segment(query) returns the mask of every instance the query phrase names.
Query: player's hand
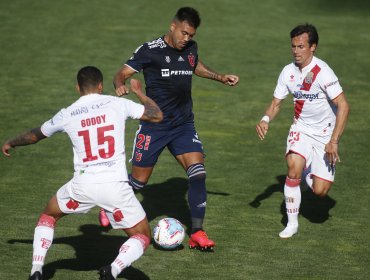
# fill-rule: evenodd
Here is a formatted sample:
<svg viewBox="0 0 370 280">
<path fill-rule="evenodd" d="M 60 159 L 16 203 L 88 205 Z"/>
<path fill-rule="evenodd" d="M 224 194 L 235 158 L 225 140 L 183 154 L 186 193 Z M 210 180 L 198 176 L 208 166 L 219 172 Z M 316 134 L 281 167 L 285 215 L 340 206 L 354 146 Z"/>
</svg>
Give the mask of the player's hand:
<svg viewBox="0 0 370 280">
<path fill-rule="evenodd" d="M 256 130 L 257 134 L 261 140 L 263 140 L 268 131 L 269 125 L 266 121 L 260 121 L 256 126 Z"/>
<path fill-rule="evenodd" d="M 115 91 L 118 97 L 119 96 L 128 95 L 129 93 L 129 89 L 125 86 L 127 85 L 122 84 L 122 85 L 117 87 Z"/>
<path fill-rule="evenodd" d="M 11 156 L 9 152 L 9 151 L 12 147 L 9 143 L 5 143 L 2 147 L 2 152 L 5 156 L 9 157 Z"/>
<path fill-rule="evenodd" d="M 326 157 L 330 164 L 333 166 L 337 163 L 335 162 L 340 162 L 340 158 L 338 152 L 338 143 L 334 143 L 330 141 L 325 146 Z"/>
<path fill-rule="evenodd" d="M 239 79 L 239 77 L 235 75 L 224 75 L 222 79 L 222 81 L 225 85 L 234 86 L 238 83 Z"/>
</svg>

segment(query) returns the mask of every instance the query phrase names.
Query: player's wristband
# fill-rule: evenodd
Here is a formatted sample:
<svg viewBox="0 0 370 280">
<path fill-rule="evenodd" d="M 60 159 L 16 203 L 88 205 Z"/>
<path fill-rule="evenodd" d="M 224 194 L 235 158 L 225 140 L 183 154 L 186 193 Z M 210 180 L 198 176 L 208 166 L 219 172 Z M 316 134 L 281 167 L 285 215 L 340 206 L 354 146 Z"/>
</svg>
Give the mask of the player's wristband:
<svg viewBox="0 0 370 280">
<path fill-rule="evenodd" d="M 266 115 L 262 117 L 261 121 L 266 121 L 264 122 L 269 123 L 270 120 L 269 116 Z"/>
</svg>

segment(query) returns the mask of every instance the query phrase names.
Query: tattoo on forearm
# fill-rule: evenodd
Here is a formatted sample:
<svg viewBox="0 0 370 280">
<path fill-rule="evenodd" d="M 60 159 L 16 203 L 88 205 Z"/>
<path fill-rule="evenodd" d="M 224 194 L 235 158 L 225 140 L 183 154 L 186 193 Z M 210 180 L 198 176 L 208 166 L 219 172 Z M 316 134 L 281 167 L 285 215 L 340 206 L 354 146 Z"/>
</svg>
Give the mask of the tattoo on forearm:
<svg viewBox="0 0 370 280">
<path fill-rule="evenodd" d="M 37 142 L 46 137 L 40 132 L 42 131 L 38 128 L 34 128 L 10 140 L 9 139 L 9 143 L 12 147 L 21 146 L 38 143 Z"/>
<path fill-rule="evenodd" d="M 150 119 L 154 119 L 158 118 L 160 114 L 160 110 L 158 106 L 153 103 L 153 101 L 149 100 L 144 104 L 145 108 L 145 116 L 149 118 Z"/>
</svg>

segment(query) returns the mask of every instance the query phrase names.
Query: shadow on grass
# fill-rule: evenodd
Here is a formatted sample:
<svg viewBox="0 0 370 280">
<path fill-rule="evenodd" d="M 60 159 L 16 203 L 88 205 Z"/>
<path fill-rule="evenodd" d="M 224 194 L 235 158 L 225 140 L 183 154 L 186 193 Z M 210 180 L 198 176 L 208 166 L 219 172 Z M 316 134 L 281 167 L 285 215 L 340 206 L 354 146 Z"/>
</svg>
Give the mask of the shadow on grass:
<svg viewBox="0 0 370 280">
<path fill-rule="evenodd" d="M 329 211 L 336 205 L 336 201 L 329 196 L 328 195 L 323 198 L 320 198 L 314 194 L 310 189 L 303 189 L 301 186 L 302 195 L 302 199 L 300 209 L 300 215 L 304 217 L 308 220 L 313 223 L 323 223 L 328 220 L 330 216 Z M 269 186 L 265 189 L 263 193 L 257 195 L 253 201 L 248 204 L 255 208 L 260 207 L 262 201 L 269 198 L 273 193 L 278 192 L 283 193 L 286 175 L 280 175 L 276 177 L 277 183 Z M 285 203 L 284 200 L 281 204 L 280 210 L 282 215 L 281 223 L 286 226 L 287 219 Z"/>
<path fill-rule="evenodd" d="M 148 220 L 151 221 L 161 216 L 165 216 L 175 218 L 187 227 L 187 234 L 190 234 L 191 228 L 191 217 L 187 199 L 188 185 L 188 180 L 184 178 L 172 178 L 160 184 L 151 184 L 146 186 L 139 192 L 143 197 L 141 203 L 145 211 L 146 211 Z M 228 196 L 230 193 L 207 191 L 207 195 L 211 195 Z"/>
<path fill-rule="evenodd" d="M 118 236 L 114 236 L 103 234 L 105 231 L 104 227 L 92 224 L 88 224 L 84 225 L 81 225 L 79 229 L 82 233 L 79 235 L 66 237 L 56 238 L 53 240 L 53 244 L 65 244 L 70 246 L 75 250 L 76 257 L 72 259 L 63 259 L 48 263 L 43 268 L 43 275 L 44 279 L 51 279 L 57 270 L 61 269 L 65 269 L 77 271 L 89 271 L 96 270 L 101 267 L 108 264 L 115 259 L 119 248 L 127 239 L 126 235 Z M 132 280 L 136 279 L 145 280 L 151 279 L 146 274 L 130 265 L 119 277 Z M 23 243 L 32 244 L 34 240 L 14 239 L 7 242 L 11 244 L 18 243 Z"/>
<path fill-rule="evenodd" d="M 98 225 L 88 224 L 79 226 L 82 234 L 74 236 L 55 238 L 52 244 L 66 244 L 72 247 L 75 251 L 76 258 L 70 259 L 65 259 L 47 263 L 43 268 L 43 273 L 44 279 L 51 279 L 54 275 L 56 270 L 63 269 L 78 271 L 89 271 L 96 270 L 114 260 L 120 247 L 127 239 L 124 232 L 122 236 L 113 236 L 105 234 L 112 228 L 104 228 Z M 187 201 L 188 180 L 183 178 L 172 178 L 160 184 L 152 184 L 145 187 L 140 193 L 143 197 L 141 203 L 147 214 L 148 221 L 152 221 L 158 217 L 165 216 L 176 218 L 184 224 L 187 228 L 187 233 L 190 234 L 191 224 L 190 212 Z M 149 280 L 150 278 L 143 272 L 130 266 L 121 273 L 119 278 L 134 280 Z M 9 244 L 20 243 L 32 244 L 34 240 L 19 239 L 8 240 Z M 228 193 L 208 192 L 208 194 L 225 196 L 229 195 Z M 181 246 L 175 250 L 181 250 L 185 247 Z"/>
</svg>

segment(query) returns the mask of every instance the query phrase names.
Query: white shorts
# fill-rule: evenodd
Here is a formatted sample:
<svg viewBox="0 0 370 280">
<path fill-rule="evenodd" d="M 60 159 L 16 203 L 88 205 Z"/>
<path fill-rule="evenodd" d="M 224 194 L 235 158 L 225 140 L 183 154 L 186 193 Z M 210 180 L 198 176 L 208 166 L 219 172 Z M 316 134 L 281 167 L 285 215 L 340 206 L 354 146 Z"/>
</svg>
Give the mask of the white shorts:
<svg viewBox="0 0 370 280">
<path fill-rule="evenodd" d="M 335 166 L 331 166 L 329 162 L 326 160 L 325 151 L 325 144 L 317 140 L 313 137 L 307 134 L 296 129 L 297 128 L 292 124 L 287 138 L 287 142 L 286 155 L 290 152 L 296 153 L 304 158 L 306 162 L 306 169 L 311 165 L 311 171 L 312 175 L 324 180 L 331 182 L 334 182 L 335 172 Z"/>
<path fill-rule="evenodd" d="M 56 195 L 59 207 L 63 213 L 69 214 L 74 213 L 88 213 L 93 207 L 98 206 L 105 209 L 108 217 L 113 228 L 118 229 L 125 229 L 132 228 L 146 217 L 146 214 L 140 203 L 137 199 L 130 185 L 126 182 L 114 182 L 90 184 L 92 183 L 85 184 L 75 183 L 72 179 L 58 190 Z"/>
</svg>

